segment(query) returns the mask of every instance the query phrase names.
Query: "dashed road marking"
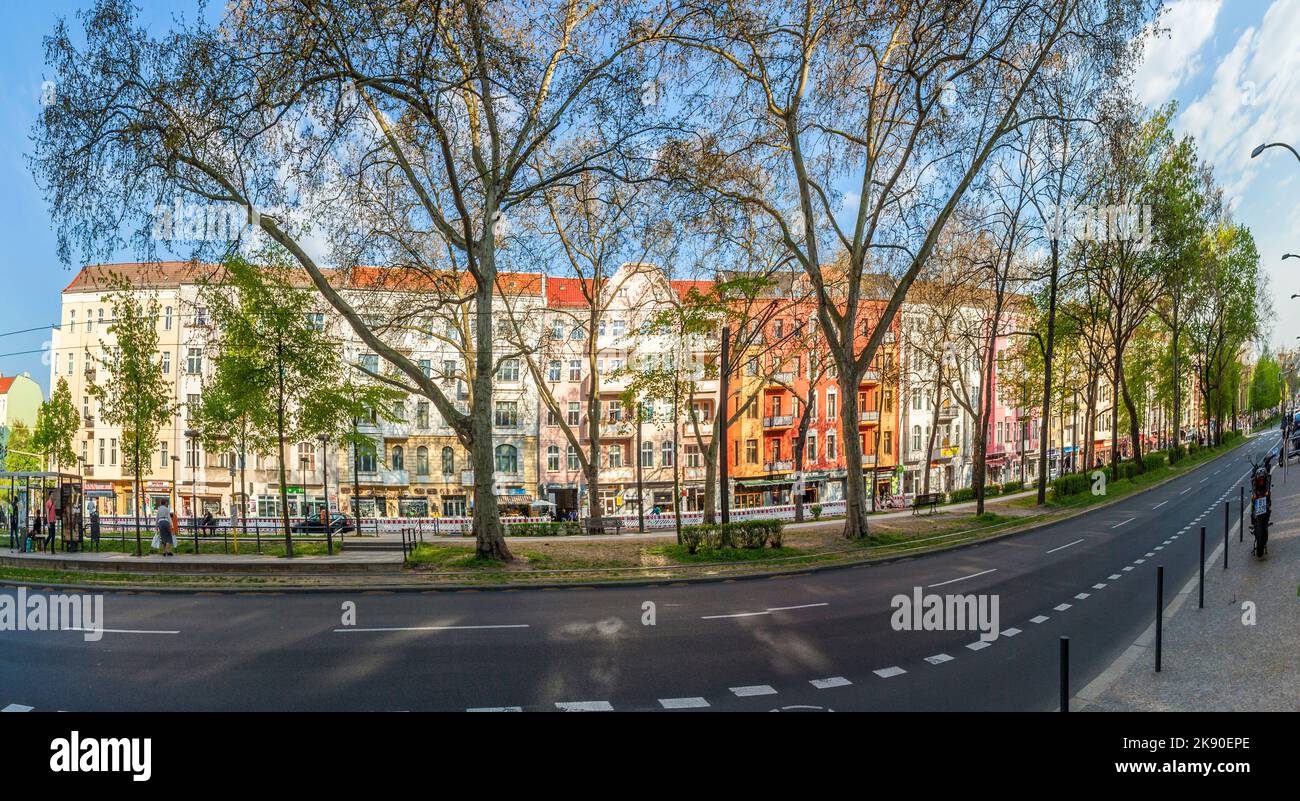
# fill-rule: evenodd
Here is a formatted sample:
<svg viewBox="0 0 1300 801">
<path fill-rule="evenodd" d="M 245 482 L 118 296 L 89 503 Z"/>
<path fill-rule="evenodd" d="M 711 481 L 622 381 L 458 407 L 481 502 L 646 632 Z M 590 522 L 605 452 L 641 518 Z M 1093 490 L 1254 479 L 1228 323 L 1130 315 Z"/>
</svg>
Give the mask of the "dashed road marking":
<svg viewBox="0 0 1300 801">
<path fill-rule="evenodd" d="M 1039 615 L 1030 619 L 1030 623 L 1040 624 L 1050 619 L 1049 616 Z"/>
<path fill-rule="evenodd" d="M 964 576 L 942 582 L 929 585 L 927 586 L 930 588 L 938 587 L 962 581 L 995 572 L 998 569 L 994 568 L 977 573 Z"/>
<path fill-rule="evenodd" d="M 769 685 L 753 685 L 749 686 L 733 687 L 728 689 L 738 697 L 744 697 L 770 695 L 777 694 L 777 691 Z"/>
<path fill-rule="evenodd" d="M 1000 632 L 1001 636 L 1006 637 L 1013 637 L 1021 633 L 1021 630 L 1017 628 L 1012 627 L 1004 630 Z"/>
<path fill-rule="evenodd" d="M 701 697 L 684 697 L 678 698 L 659 699 L 659 703 L 663 708 L 668 709 L 703 708 L 710 706 L 709 702 L 705 699 Z"/>
<path fill-rule="evenodd" d="M 35 707 L 12 703 L 0 710 L 0 713 L 19 712 L 31 712 Z"/>
<path fill-rule="evenodd" d="M 575 702 L 556 702 L 555 706 L 561 711 L 570 712 L 584 712 L 613 711 L 612 705 L 607 701 L 577 701 Z"/>
<path fill-rule="evenodd" d="M 827 689 L 851 685 L 853 683 L 846 678 L 837 676 L 828 678 L 810 680 L 811 685 L 818 689 Z"/>
<path fill-rule="evenodd" d="M 1115 529 L 1127 524 L 1127 523 L 1131 522 L 1136 518 L 1129 518 L 1114 525 L 1110 528 Z"/>
<path fill-rule="evenodd" d="M 1153 510 L 1157 509 L 1164 505 L 1168 503 L 1167 499 L 1158 504 L 1153 507 Z"/>
<path fill-rule="evenodd" d="M 1121 574 L 1112 574 L 1107 578 L 1110 580 L 1116 580 L 1120 578 L 1121 578 Z"/>
<path fill-rule="evenodd" d="M 1089 598 L 1091 593 L 1081 592 L 1073 596 L 1078 600 L 1083 600 Z"/>
<path fill-rule="evenodd" d="M 1079 539 L 1074 541 L 1050 550 L 1045 553 L 1049 554 L 1072 546 L 1084 541 L 1082 537 Z"/>
<path fill-rule="evenodd" d="M 488 707 L 468 708 L 466 712 L 523 712 L 522 707 L 516 706 L 504 706 L 502 707 Z"/>
<path fill-rule="evenodd" d="M 390 627 L 358 628 L 352 627 L 337 628 L 332 631 L 336 633 L 358 632 L 363 633 L 390 632 L 417 631 L 481 630 L 530 628 L 529 624 L 508 624 L 504 625 L 476 625 L 442 626 Z"/>
<path fill-rule="evenodd" d="M 982 640 L 979 640 L 975 642 L 967 644 L 965 647 L 973 651 L 978 651 L 991 646 L 990 642 Z"/>
<path fill-rule="evenodd" d="M 936 665 L 951 661 L 955 658 L 945 653 L 940 653 L 932 656 L 925 657 L 925 661 L 931 664 Z"/>
<path fill-rule="evenodd" d="M 1126 566 L 1121 569 L 1125 572 L 1133 571 L 1134 567 L 1130 565 L 1131 566 Z"/>
<path fill-rule="evenodd" d="M 897 665 L 872 671 L 882 678 L 889 678 L 904 674 L 908 672 Z"/>
<path fill-rule="evenodd" d="M 1067 603 L 1062 603 L 1053 608 L 1057 611 L 1065 611 L 1072 607 L 1072 605 Z"/>
</svg>

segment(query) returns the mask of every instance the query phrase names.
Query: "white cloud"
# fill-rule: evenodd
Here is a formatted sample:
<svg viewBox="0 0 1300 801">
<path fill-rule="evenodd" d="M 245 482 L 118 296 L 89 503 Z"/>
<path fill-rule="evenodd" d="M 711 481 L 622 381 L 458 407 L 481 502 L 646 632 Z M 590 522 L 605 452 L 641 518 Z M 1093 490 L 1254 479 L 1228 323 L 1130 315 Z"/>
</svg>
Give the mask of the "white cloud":
<svg viewBox="0 0 1300 801">
<path fill-rule="evenodd" d="M 1213 32 L 1223 0 L 1173 0 L 1163 7 L 1158 25 L 1162 32 L 1146 40 L 1142 63 L 1135 74 L 1134 89 L 1140 101 L 1153 105 L 1162 103 L 1169 99 L 1176 89 L 1199 70 L 1198 54 Z"/>
</svg>

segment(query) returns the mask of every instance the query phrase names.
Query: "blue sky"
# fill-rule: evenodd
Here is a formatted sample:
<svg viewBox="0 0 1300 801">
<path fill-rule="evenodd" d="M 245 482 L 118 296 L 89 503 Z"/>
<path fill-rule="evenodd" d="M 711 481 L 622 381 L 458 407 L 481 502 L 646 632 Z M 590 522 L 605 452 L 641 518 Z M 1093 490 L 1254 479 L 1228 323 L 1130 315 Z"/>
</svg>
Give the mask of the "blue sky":
<svg viewBox="0 0 1300 801">
<path fill-rule="evenodd" d="M 1300 332 L 1300 301 L 1286 300 L 1300 291 L 1300 260 L 1280 261 L 1284 252 L 1300 252 L 1300 161 L 1277 147 L 1252 161 L 1248 152 L 1261 141 L 1287 141 L 1300 148 L 1300 0 L 1170 0 L 1163 20 L 1171 34 L 1150 44 L 1134 85 L 1139 97 L 1154 106 L 1177 99 L 1180 111 L 1175 123 L 1178 131 L 1195 135 L 1203 157 L 1214 163 L 1219 182 L 1227 188 L 1236 218 L 1254 231 L 1264 268 L 1270 275 L 1276 314 L 1269 342 L 1275 347 L 1294 347 Z M 4 189 L 0 197 L 0 297 L 0 334 L 22 329 L 48 326 L 58 320 L 60 292 L 74 275 L 57 261 L 46 205 L 29 172 L 24 157 L 30 150 L 29 133 L 39 106 L 44 72 L 42 41 L 60 15 L 70 17 L 90 0 L 46 0 L 40 3 L 6 3 L 0 35 L 0 159 Z M 47 329 L 0 338 L 0 374 L 31 373 L 48 392 L 48 367 L 40 352 L 50 336 Z M 142 4 L 147 24 L 166 26 L 173 11 L 193 15 L 195 2 L 147 0 Z"/>
</svg>

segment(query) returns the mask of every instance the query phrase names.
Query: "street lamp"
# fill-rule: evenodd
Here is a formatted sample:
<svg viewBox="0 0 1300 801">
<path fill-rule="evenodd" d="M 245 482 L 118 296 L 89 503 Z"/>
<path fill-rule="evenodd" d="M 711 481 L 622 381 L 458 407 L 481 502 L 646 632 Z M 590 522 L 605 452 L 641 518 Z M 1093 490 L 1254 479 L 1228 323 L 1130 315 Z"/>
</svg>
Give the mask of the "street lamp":
<svg viewBox="0 0 1300 801">
<path fill-rule="evenodd" d="M 1288 149 L 1300 161 L 1300 152 L 1297 152 L 1291 145 L 1280 142 L 1261 144 L 1252 150 L 1251 155 L 1252 159 L 1257 157 L 1266 149 L 1273 147 L 1282 147 Z"/>
<path fill-rule="evenodd" d="M 196 515 L 197 509 L 197 482 L 196 475 L 198 456 L 195 446 L 198 432 L 192 429 L 186 429 L 184 435 L 189 441 L 189 450 L 191 465 L 191 505 L 190 512 L 192 533 L 194 541 L 195 555 L 199 554 L 197 519 Z"/>
</svg>

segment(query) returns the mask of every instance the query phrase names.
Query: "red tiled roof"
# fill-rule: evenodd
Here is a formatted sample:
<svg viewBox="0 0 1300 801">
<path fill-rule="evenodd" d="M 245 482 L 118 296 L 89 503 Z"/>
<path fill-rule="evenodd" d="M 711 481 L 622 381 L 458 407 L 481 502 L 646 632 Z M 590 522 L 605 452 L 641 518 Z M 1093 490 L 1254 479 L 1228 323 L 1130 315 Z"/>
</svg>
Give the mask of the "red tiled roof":
<svg viewBox="0 0 1300 801">
<path fill-rule="evenodd" d="M 673 289 L 677 294 L 679 298 L 684 300 L 691 289 L 695 289 L 702 294 L 707 294 L 713 286 L 714 282 L 706 280 L 672 280 L 670 283 Z"/>
<path fill-rule="evenodd" d="M 11 387 L 15 377 L 6 377 L 0 376 L 0 394 L 7 394 Z"/>
<path fill-rule="evenodd" d="M 583 290 L 583 284 L 586 279 L 548 276 L 546 282 L 547 306 L 553 308 L 582 308 L 587 306 L 588 302 Z"/>
</svg>

